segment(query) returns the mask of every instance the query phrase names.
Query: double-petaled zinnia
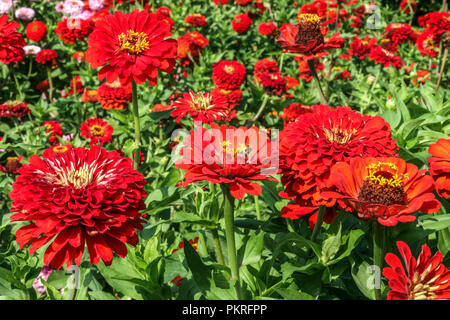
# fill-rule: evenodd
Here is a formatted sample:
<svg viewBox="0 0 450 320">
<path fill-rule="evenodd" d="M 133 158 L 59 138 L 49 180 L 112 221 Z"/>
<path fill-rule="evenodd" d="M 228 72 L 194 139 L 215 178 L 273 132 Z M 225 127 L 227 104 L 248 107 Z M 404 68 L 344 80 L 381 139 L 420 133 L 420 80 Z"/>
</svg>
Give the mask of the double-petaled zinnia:
<svg viewBox="0 0 450 320">
<path fill-rule="evenodd" d="M 32 222 L 17 230 L 16 238 L 21 249 L 31 242 L 30 254 L 50 242 L 44 254 L 44 264 L 59 270 L 65 262 L 68 267 L 73 264 L 80 265 L 86 244 L 89 253 L 90 263 L 97 265 L 101 258 L 106 265 L 111 265 L 114 253 L 121 257 L 125 257 L 127 253 L 126 243 L 134 245 L 138 243 L 136 229 L 142 229 L 142 220 L 139 211 L 145 207 L 143 200 L 146 194 L 143 188 L 145 184 L 143 175 L 132 169 L 132 159 L 121 157 L 117 151 L 108 151 L 93 144 L 89 150 L 83 147 L 72 148 L 60 153 L 48 152 L 41 158 L 37 155 L 30 156 L 30 162 L 19 169 L 19 175 L 14 183 L 10 197 L 13 201 L 11 210 L 14 214 L 10 217 L 10 221 L 23 221 Z"/>
</svg>

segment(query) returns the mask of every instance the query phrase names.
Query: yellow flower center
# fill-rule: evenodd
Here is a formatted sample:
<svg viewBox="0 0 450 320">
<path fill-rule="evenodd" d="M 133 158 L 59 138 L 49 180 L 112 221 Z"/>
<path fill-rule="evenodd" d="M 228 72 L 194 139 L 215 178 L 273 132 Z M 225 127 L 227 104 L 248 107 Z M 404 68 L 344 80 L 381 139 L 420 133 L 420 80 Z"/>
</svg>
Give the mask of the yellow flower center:
<svg viewBox="0 0 450 320">
<path fill-rule="evenodd" d="M 68 149 L 68 147 L 66 146 L 56 146 L 53 148 L 53 152 L 58 153 L 63 153 L 67 151 Z"/>
<path fill-rule="evenodd" d="M 233 74 L 235 69 L 234 68 L 232 65 L 227 65 L 224 67 L 224 71 L 228 74 Z"/>
<path fill-rule="evenodd" d="M 343 130 L 339 128 L 330 128 L 332 129 L 323 128 L 324 133 L 327 140 L 333 143 L 335 142 L 339 144 L 345 144 L 349 142 L 358 132 L 355 128 L 347 130 Z"/>
<path fill-rule="evenodd" d="M 200 92 L 196 95 L 190 93 L 191 99 L 188 103 L 190 108 L 199 111 L 203 111 L 208 110 L 214 107 L 215 106 L 211 103 L 212 101 L 212 97 L 210 94 L 206 94 L 206 95 L 202 92 Z"/>
<path fill-rule="evenodd" d="M 321 19 L 317 14 L 306 13 L 302 13 L 298 15 L 297 19 L 299 23 L 303 26 L 317 26 Z"/>
<path fill-rule="evenodd" d="M 144 32 L 137 32 L 129 29 L 126 33 L 121 33 L 118 38 L 120 45 L 120 49 L 127 52 L 128 54 L 132 54 L 137 55 L 142 53 L 150 48 L 150 43 L 149 43 L 147 34 Z"/>
<path fill-rule="evenodd" d="M 102 127 L 98 125 L 92 125 L 91 130 L 92 134 L 96 136 L 100 136 L 103 135 L 104 132 L 103 127 Z"/>
</svg>

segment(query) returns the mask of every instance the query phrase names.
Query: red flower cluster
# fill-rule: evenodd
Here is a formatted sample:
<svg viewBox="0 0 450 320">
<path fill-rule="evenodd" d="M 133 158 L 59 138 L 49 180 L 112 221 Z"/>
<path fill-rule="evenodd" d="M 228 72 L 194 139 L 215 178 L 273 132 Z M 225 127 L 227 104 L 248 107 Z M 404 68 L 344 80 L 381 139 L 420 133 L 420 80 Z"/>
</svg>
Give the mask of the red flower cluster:
<svg viewBox="0 0 450 320">
<path fill-rule="evenodd" d="M 446 12 L 435 12 L 431 12 L 423 16 L 418 19 L 420 26 L 426 29 L 418 36 L 416 41 L 418 49 L 422 55 L 426 56 L 427 55 L 433 57 L 437 55 L 437 51 L 442 38 L 443 34 L 450 32 L 450 13 Z"/>
<path fill-rule="evenodd" d="M 253 22 L 249 15 L 247 13 L 243 14 L 240 14 L 235 17 L 232 21 L 231 23 L 232 27 L 236 32 L 240 34 L 244 33 L 248 31 Z"/>
<path fill-rule="evenodd" d="M 264 59 L 258 60 L 255 64 L 253 73 L 255 80 L 256 83 L 261 83 L 261 78 L 262 74 L 267 73 L 265 72 L 274 73 L 279 73 L 278 63 L 274 60 L 273 60 L 265 58 Z"/>
<path fill-rule="evenodd" d="M 280 116 L 285 122 L 285 124 L 287 123 L 296 121 L 298 117 L 307 113 L 311 113 L 316 106 L 312 106 L 304 105 L 300 103 L 293 103 L 291 104 L 290 104 L 285 108 Z"/>
<path fill-rule="evenodd" d="M 178 38 L 177 43 L 178 43 L 177 50 L 177 54 L 176 59 L 179 60 L 179 64 L 183 66 L 191 65 L 194 61 L 198 63 L 201 50 L 209 44 L 209 41 L 202 35 L 199 32 L 196 31 L 192 32 L 188 32 L 184 35 Z M 193 61 L 191 60 L 191 56 L 195 60 Z"/>
<path fill-rule="evenodd" d="M 286 79 L 281 76 L 280 72 L 273 73 L 271 72 L 264 72 L 260 77 L 260 84 L 262 85 L 263 89 L 267 94 L 280 96 L 286 93 L 287 89 L 287 83 Z"/>
<path fill-rule="evenodd" d="M 58 54 L 55 50 L 51 49 L 43 49 L 38 53 L 36 54 L 35 59 L 36 62 L 45 65 L 49 64 L 53 65 L 56 64 L 56 59 L 58 58 Z"/>
<path fill-rule="evenodd" d="M 370 52 L 368 56 L 370 60 L 372 60 L 377 63 L 384 65 L 385 68 L 392 66 L 398 69 L 402 68 L 404 66 L 404 62 L 401 57 L 396 55 L 391 51 L 390 51 L 379 46 L 375 46 L 373 47 L 372 47 Z"/>
<path fill-rule="evenodd" d="M 211 92 L 212 95 L 220 96 L 226 99 L 228 105 L 228 109 L 232 110 L 235 106 L 240 104 L 242 100 L 243 93 L 240 89 L 228 90 L 215 87 Z"/>
<path fill-rule="evenodd" d="M 94 24 L 91 20 L 77 19 L 68 19 L 66 18 L 59 22 L 55 31 L 63 41 L 70 44 L 81 42 L 85 40 L 92 32 L 94 28 Z"/>
<path fill-rule="evenodd" d="M 47 30 L 46 24 L 40 21 L 33 21 L 28 24 L 25 30 L 25 35 L 26 33 L 27 38 L 33 41 L 40 41 L 46 36 Z"/>
<path fill-rule="evenodd" d="M 86 120 L 86 122 L 82 123 L 80 130 L 81 131 L 80 136 L 90 140 L 90 144 L 98 144 L 103 145 L 103 144 L 112 140 L 113 127 L 105 121 L 101 119 L 95 118 L 91 118 Z"/>
<path fill-rule="evenodd" d="M 230 61 L 224 60 L 215 65 L 213 70 L 212 79 L 216 86 L 222 89 L 229 90 L 239 89 L 245 80 L 246 76 L 246 70 L 242 63 L 235 61 Z"/>
<path fill-rule="evenodd" d="M 393 24 L 387 25 L 385 30 L 383 34 L 384 34 L 385 39 L 389 39 L 393 44 L 395 46 L 396 46 L 405 42 L 413 39 L 413 31 L 410 25 L 406 23 L 395 23 L 397 24 Z"/>
<path fill-rule="evenodd" d="M 186 16 L 185 21 L 186 24 L 191 25 L 195 27 L 204 27 L 208 26 L 208 24 L 206 20 L 206 17 L 200 14 L 193 14 Z"/>
<path fill-rule="evenodd" d="M 300 57 L 295 57 L 293 58 L 299 62 L 299 69 L 298 67 L 299 75 L 299 79 L 309 82 L 313 79 L 313 77 L 309 68 L 308 63 L 308 58 L 304 56 Z M 315 58 L 313 60 L 316 71 L 323 70 L 324 70 L 324 66 L 320 61 L 319 59 Z"/>
<path fill-rule="evenodd" d="M 2 104 L 0 104 L 0 118 L 19 118 L 19 119 L 25 116 L 31 112 L 32 111 L 28 108 L 27 103 L 20 101 L 16 100 L 14 101 L 7 101 Z"/>
<path fill-rule="evenodd" d="M 175 58 L 177 47 L 176 39 L 165 39 L 171 36 L 170 25 L 166 22 L 159 20 L 155 14 L 136 10 L 129 14 L 126 14 L 116 11 L 114 15 L 108 15 L 97 22 L 94 30 L 89 37 L 89 48 L 86 53 L 86 60 L 93 68 L 102 67 L 98 74 L 99 81 L 106 77 L 107 82 L 112 82 L 119 78 L 122 85 L 130 84 L 133 79 L 138 84 L 142 84 L 148 79 L 151 85 L 156 85 L 158 70 L 171 73 L 175 64 Z"/>
<path fill-rule="evenodd" d="M 111 84 L 106 82 L 102 84 L 98 87 L 97 94 L 97 100 L 101 105 L 103 109 L 112 109 L 119 110 L 128 108 L 128 102 L 132 102 L 132 92 L 131 85 L 123 86 L 119 83 L 121 82 L 117 80 Z"/>
<path fill-rule="evenodd" d="M 125 257 L 127 253 L 125 242 L 134 246 L 139 242 L 135 229 L 142 229 L 142 219 L 138 211 L 146 207 L 142 200 L 145 196 L 143 175 L 133 169 L 131 159 L 121 157 L 116 151 L 107 151 L 100 147 L 93 145 L 90 150 L 85 148 L 74 148 L 56 155 L 44 155 L 42 159 L 36 155 L 30 156 L 30 163 L 23 166 L 10 194 L 13 203 L 11 221 L 27 221 L 31 223 L 17 230 L 16 237 L 21 249 L 31 242 L 30 254 L 51 241 L 44 254 L 44 264 L 59 270 L 65 262 L 68 267 L 73 264 L 80 265 L 86 244 L 88 249 L 90 262 L 96 266 L 101 258 L 106 266 L 111 264 L 114 252 L 121 257 Z"/>
<path fill-rule="evenodd" d="M 439 139 L 436 143 L 430 146 L 428 152 L 433 156 L 429 160 L 430 173 L 433 178 L 435 182 L 437 191 L 439 195 L 447 199 L 450 198 L 450 139 Z"/>
<path fill-rule="evenodd" d="M 58 137 L 62 136 L 63 132 L 61 124 L 57 123 L 59 122 L 51 121 L 45 121 L 43 125 L 41 125 L 46 127 L 46 129 L 45 133 L 49 133 L 50 135 L 49 141 L 51 144 L 55 144 L 58 143 Z"/>
<path fill-rule="evenodd" d="M 20 33 L 16 31 L 20 26 L 17 22 L 12 21 L 8 23 L 8 15 L 2 15 L 0 18 L 0 62 L 7 64 L 22 61 L 25 54 L 24 49 L 25 42 Z"/>
</svg>

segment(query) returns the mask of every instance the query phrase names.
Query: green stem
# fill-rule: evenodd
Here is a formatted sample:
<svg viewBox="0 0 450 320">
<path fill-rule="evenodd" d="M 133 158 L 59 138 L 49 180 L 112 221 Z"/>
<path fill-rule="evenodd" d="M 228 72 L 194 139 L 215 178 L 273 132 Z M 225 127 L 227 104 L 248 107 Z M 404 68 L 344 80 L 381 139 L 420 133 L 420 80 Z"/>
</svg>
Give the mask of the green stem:
<svg viewBox="0 0 450 320">
<path fill-rule="evenodd" d="M 218 263 L 222 265 L 225 265 L 225 261 L 223 255 L 222 249 L 217 229 L 212 229 L 211 231 L 215 245 L 216 252 Z"/>
<path fill-rule="evenodd" d="M 385 227 L 381 225 L 375 220 L 372 225 L 373 237 L 373 262 L 379 269 L 381 271 L 383 267 L 383 260 L 385 241 Z M 379 288 L 375 287 L 375 300 L 381 300 L 381 287 Z"/>
<path fill-rule="evenodd" d="M 29 59 L 29 66 L 28 70 L 27 79 L 29 79 L 31 75 L 32 71 L 33 60 L 30 58 Z"/>
<path fill-rule="evenodd" d="M 438 80 L 435 91 L 436 91 L 437 94 L 438 89 L 439 89 L 443 74 L 445 67 L 448 54 L 448 49 L 447 46 L 444 50 L 444 53 L 442 58 L 440 71 L 439 74 Z"/>
<path fill-rule="evenodd" d="M 269 95 L 265 94 L 264 97 L 263 101 L 257 113 L 253 118 L 252 120 L 252 124 L 250 125 L 253 125 L 261 115 L 266 106 L 269 99 Z"/>
<path fill-rule="evenodd" d="M 313 231 L 311 238 L 311 242 L 315 242 L 320 231 L 326 209 L 326 206 L 322 206 L 322 204 L 319 208 L 317 218 Z"/>
<path fill-rule="evenodd" d="M 317 72 L 314 64 L 314 60 L 312 59 L 311 59 L 307 61 L 311 74 L 312 75 L 319 94 L 320 100 L 322 104 L 328 105 L 328 101 L 325 95 L 319 80 Z"/>
<path fill-rule="evenodd" d="M 259 198 L 258 196 L 254 196 L 255 207 L 257 215 L 257 220 L 260 221 L 261 219 L 261 214 L 259 204 Z"/>
<path fill-rule="evenodd" d="M 135 170 L 138 170 L 139 166 L 140 158 L 140 151 L 141 147 L 140 142 L 141 141 L 140 126 L 139 111 L 138 104 L 137 85 L 133 79 L 132 81 L 132 106 L 133 104 L 132 110 L 134 122 L 135 130 L 135 144 L 136 148 L 134 156 L 134 164 L 133 166 Z"/>
<path fill-rule="evenodd" d="M 242 296 L 241 293 L 239 271 L 237 261 L 236 247 L 235 242 L 234 219 L 234 199 L 230 193 L 230 188 L 228 184 L 223 184 L 221 185 L 224 197 L 224 210 L 225 226 L 226 236 L 228 251 L 228 258 L 231 269 L 232 275 L 232 279 L 236 281 L 235 284 L 235 289 L 236 295 L 238 300 L 241 300 Z"/>
<path fill-rule="evenodd" d="M 49 103 L 52 103 L 53 101 L 53 82 L 51 72 L 51 70 L 49 66 L 47 66 L 47 73 L 49 84 L 49 88 L 48 93 L 49 91 Z"/>
<path fill-rule="evenodd" d="M 14 72 L 13 67 L 11 69 L 11 73 L 14 79 L 17 91 L 19 95 L 19 100 L 23 101 L 24 100 L 24 96 L 17 78 Z"/>
<path fill-rule="evenodd" d="M 280 75 L 282 72 L 284 62 L 285 54 L 284 52 L 282 53 L 281 54 L 280 61 L 280 65 L 279 69 L 280 71 Z"/>
</svg>

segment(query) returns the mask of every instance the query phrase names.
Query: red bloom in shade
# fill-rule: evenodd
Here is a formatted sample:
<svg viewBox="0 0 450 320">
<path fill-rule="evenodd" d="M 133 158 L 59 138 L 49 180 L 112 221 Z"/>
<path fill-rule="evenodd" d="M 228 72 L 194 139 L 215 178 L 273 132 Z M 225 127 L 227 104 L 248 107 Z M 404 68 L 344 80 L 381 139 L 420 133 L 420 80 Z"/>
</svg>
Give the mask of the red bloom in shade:
<svg viewBox="0 0 450 320">
<path fill-rule="evenodd" d="M 171 113 L 171 117 L 176 117 L 176 121 L 178 122 L 189 114 L 193 119 L 193 121 L 198 121 L 208 123 L 218 120 L 229 121 L 230 117 L 230 112 L 227 101 L 224 97 L 210 93 L 200 92 L 195 94 L 191 91 L 188 93 L 184 93 L 182 98 L 175 101 L 172 105 L 173 110 Z"/>
<path fill-rule="evenodd" d="M 413 12 L 416 12 L 417 10 L 417 4 L 416 0 L 402 0 L 400 4 L 400 8 L 404 13 L 408 14 L 411 12 L 411 8 Z"/>
<path fill-rule="evenodd" d="M 280 116 L 285 122 L 285 123 L 297 121 L 295 120 L 302 115 L 307 113 L 311 113 L 316 106 L 312 106 L 304 105 L 300 103 L 292 103 L 285 108 Z"/>
<path fill-rule="evenodd" d="M 195 31 L 193 32 L 189 32 L 182 36 L 178 38 L 177 43 L 177 54 L 176 59 L 180 61 L 180 65 L 185 66 L 192 64 L 191 56 L 197 64 L 198 63 L 201 50 L 209 44 L 209 41 L 202 35 L 199 32 Z"/>
<path fill-rule="evenodd" d="M 390 127 L 380 116 L 364 116 L 348 107 L 339 107 L 335 109 L 324 105 L 313 106 L 312 112 L 301 115 L 293 122 L 287 123 L 280 135 L 280 168 L 283 175 L 281 180 L 286 189 L 280 195 L 285 198 L 294 199 L 303 211 L 303 215 L 316 211 L 319 205 L 334 206 L 337 201 L 321 196 L 322 192 L 330 189 L 327 184 L 332 166 L 339 161 L 346 161 L 357 156 L 394 156 L 397 148 L 391 134 Z"/>
<path fill-rule="evenodd" d="M 356 56 L 361 58 L 359 59 L 363 59 L 366 57 L 370 54 L 371 48 L 375 46 L 377 42 L 377 38 L 373 38 L 369 40 L 369 36 L 367 34 L 365 38 L 366 39 L 360 40 L 356 35 L 350 46 L 347 52 L 350 56 Z"/>
<path fill-rule="evenodd" d="M 272 22 L 264 22 L 259 25 L 258 30 L 259 33 L 264 36 L 273 35 L 277 28 L 276 24 Z"/>
<path fill-rule="evenodd" d="M 37 90 L 38 90 L 42 93 L 47 92 L 45 91 L 49 90 L 50 86 L 49 85 L 49 81 L 47 80 L 42 80 L 44 81 L 40 81 L 36 86 Z"/>
<path fill-rule="evenodd" d="M 232 21 L 231 23 L 232 27 L 236 32 L 240 34 L 244 33 L 248 31 L 253 22 L 249 15 L 247 13 L 243 14 L 240 14 L 235 17 Z"/>
<path fill-rule="evenodd" d="M 116 80 L 115 82 L 111 83 L 104 83 L 99 86 L 97 92 L 97 100 L 101 105 L 103 109 L 113 109 L 120 110 L 128 108 L 128 103 L 132 101 L 132 91 L 130 85 L 124 86 L 120 85 L 120 81 Z"/>
<path fill-rule="evenodd" d="M 237 199 L 242 199 L 246 193 L 253 195 L 260 195 L 263 189 L 254 181 L 263 180 L 277 181 L 267 176 L 278 173 L 274 166 L 276 162 L 277 150 L 272 150 L 270 141 L 266 133 L 255 127 L 248 128 L 244 127 L 235 127 L 223 125 L 219 127 L 217 124 L 213 123 L 210 130 L 197 126 L 195 130 L 191 130 L 191 134 L 184 142 L 185 147 L 181 149 L 181 154 L 184 158 L 176 161 L 175 166 L 180 169 L 186 170 L 183 186 L 205 180 L 214 183 L 229 184 L 231 196 Z"/>
<path fill-rule="evenodd" d="M 274 73 L 265 71 L 260 77 L 260 83 L 262 86 L 264 91 L 270 95 L 276 95 L 280 96 L 286 93 L 287 89 L 286 85 L 287 83 L 286 79 L 278 72 Z"/>
<path fill-rule="evenodd" d="M 232 90 L 237 89 L 242 85 L 246 78 L 246 70 L 242 63 L 236 61 L 232 61 L 224 60 L 214 66 L 212 77 L 213 82 L 215 83 L 217 87 L 228 90 Z"/>
<path fill-rule="evenodd" d="M 219 4 L 222 5 L 228 4 L 229 0 L 213 0 L 213 2 L 217 7 Z"/>
<path fill-rule="evenodd" d="M 303 56 L 301 57 L 294 57 L 294 60 L 297 60 L 299 63 L 299 79 L 304 80 L 309 83 L 313 78 L 313 77 L 309 68 L 308 64 L 308 60 L 309 58 Z M 322 70 L 324 69 L 324 65 L 321 63 L 319 59 L 314 59 L 315 68 L 317 71 Z"/>
<path fill-rule="evenodd" d="M 33 41 L 40 41 L 46 36 L 47 30 L 45 23 L 44 23 L 40 21 L 33 21 L 28 24 L 25 30 L 25 35 L 26 33 L 27 38 Z"/>
<path fill-rule="evenodd" d="M 418 19 L 420 25 L 430 31 L 438 35 L 440 41 L 440 37 L 443 33 L 450 32 L 450 13 L 446 12 L 442 12 L 434 11 L 436 12 L 431 12 L 423 16 Z"/>
<path fill-rule="evenodd" d="M 417 260 L 412 256 L 411 251 L 408 245 L 401 241 L 397 241 L 397 246 L 403 260 L 404 266 L 398 257 L 391 253 L 387 253 L 385 257 L 386 262 L 390 267 L 383 268 L 383 274 L 389 281 L 390 290 L 387 295 L 387 300 L 450 300 L 450 272 L 443 263 L 443 256 L 441 252 L 436 252 L 432 258 L 428 245 L 424 244 Z"/>
<path fill-rule="evenodd" d="M 226 99 L 228 105 L 228 109 L 232 109 L 233 108 L 241 103 L 243 94 L 241 90 L 239 89 L 231 90 L 227 90 L 216 87 L 211 91 L 212 96 L 213 95 L 221 96 Z"/>
<path fill-rule="evenodd" d="M 329 32 L 325 29 L 321 29 L 320 18 L 317 14 L 300 14 L 298 18 L 299 24 L 295 25 L 289 24 L 284 24 L 280 29 L 280 35 L 277 39 L 277 41 L 286 51 L 296 53 L 302 53 L 311 58 L 318 54 L 321 55 L 328 55 L 325 51 L 334 48 L 341 48 L 346 39 L 339 37 L 339 33 L 334 34 L 326 41 L 323 33 Z"/>
<path fill-rule="evenodd" d="M 185 23 L 191 25 L 195 27 L 206 27 L 208 24 L 206 20 L 205 16 L 204 16 L 200 14 L 194 14 L 186 16 L 185 21 Z"/>
<path fill-rule="evenodd" d="M 334 187 L 335 191 L 326 191 L 321 195 L 343 201 L 361 220 L 376 220 L 381 224 L 387 226 L 394 226 L 399 222 L 409 222 L 415 220 L 414 212 L 419 211 L 427 213 L 437 212 L 441 206 L 432 193 L 435 188 L 432 177 L 425 174 L 426 170 L 418 170 L 417 166 L 407 163 L 403 159 L 390 157 L 382 157 L 376 158 L 369 157 L 365 158 L 354 158 L 347 162 L 339 162 L 331 168 L 331 172 L 328 182 L 328 187 Z"/>
<path fill-rule="evenodd" d="M 106 77 L 106 82 L 112 82 L 119 78 L 122 85 L 127 85 L 133 80 L 140 85 L 148 79 L 151 85 L 156 85 L 158 70 L 171 73 L 174 67 L 177 47 L 176 40 L 166 38 L 171 36 L 170 25 L 163 21 L 157 19 L 156 15 L 143 11 L 136 10 L 129 14 L 123 14 L 117 10 L 114 15 L 108 15 L 97 22 L 94 30 L 89 37 L 89 48 L 86 53 L 86 60 L 92 68 L 103 67 L 99 72 L 98 77 L 100 81 Z"/>
<path fill-rule="evenodd" d="M 439 40 L 437 34 L 430 30 L 426 30 L 420 34 L 416 40 L 417 47 L 419 51 L 422 56 L 428 56 L 433 57 L 437 56 L 439 48 Z"/>
<path fill-rule="evenodd" d="M 66 18 L 58 23 L 55 33 L 59 35 L 60 39 L 67 43 L 71 44 L 83 41 L 90 35 L 94 28 L 94 24 L 91 20 L 77 19 L 68 19 Z"/>
<path fill-rule="evenodd" d="M 386 28 L 384 32 L 384 36 L 385 38 L 390 40 L 394 45 L 398 45 L 411 39 L 412 39 L 413 30 L 412 29 L 410 25 L 406 23 L 398 23 L 394 24 L 391 24 L 386 26 Z"/>
<path fill-rule="evenodd" d="M 106 142 L 110 142 L 112 139 L 113 127 L 105 121 L 101 119 L 95 118 L 91 118 L 86 120 L 86 122 L 82 123 L 80 130 L 81 131 L 80 136 L 90 140 L 90 144 L 98 144 L 102 145 Z"/>
<path fill-rule="evenodd" d="M 4 165 L 0 164 L 0 172 L 3 172 L 9 174 L 17 174 L 20 167 L 22 167 L 22 165 L 20 162 L 23 158 L 23 156 L 18 156 L 20 157 L 7 157 L 6 160 L 6 164 L 3 166 Z"/>
<path fill-rule="evenodd" d="M 378 46 L 373 46 L 369 54 L 369 59 L 375 61 L 376 63 L 383 64 L 385 68 L 392 66 L 398 69 L 402 68 L 404 64 L 404 62 L 401 58 L 401 57 L 396 55 L 392 52 L 383 48 Z"/>
<path fill-rule="evenodd" d="M 266 72 L 275 73 L 279 72 L 278 63 L 274 60 L 273 60 L 265 58 L 261 60 L 258 60 L 255 64 L 253 73 L 256 83 L 260 83 L 261 81 L 261 75 Z"/>
<path fill-rule="evenodd" d="M 90 263 L 97 265 L 101 258 L 106 266 L 111 264 L 114 252 L 122 258 L 127 255 L 126 243 L 136 246 L 138 239 L 135 229 L 142 229 L 140 210 L 146 208 L 143 199 L 146 194 L 143 189 L 145 182 L 143 175 L 132 169 L 132 159 L 120 157 L 117 151 L 107 151 L 100 147 L 93 145 L 90 150 L 82 147 L 74 148 L 57 155 L 44 155 L 42 160 L 37 154 L 30 157 L 30 163 L 23 166 L 10 194 L 13 201 L 11 211 L 16 213 L 10 217 L 10 221 L 31 221 L 33 222 L 17 230 L 16 237 L 21 249 L 31 242 L 30 255 L 49 242 L 51 242 L 44 255 L 44 264 L 56 269 L 60 269 L 65 262 L 68 267 L 73 264 L 80 265 L 86 243 L 88 248 Z"/>
<path fill-rule="evenodd" d="M 450 139 L 439 139 L 436 143 L 431 145 L 428 151 L 432 156 L 432 157 L 428 159 L 430 169 L 429 171 L 435 182 L 437 191 L 439 195 L 447 199 L 450 198 Z"/>
<path fill-rule="evenodd" d="M 44 64 L 55 64 L 58 57 L 58 53 L 55 50 L 51 49 L 44 49 L 42 50 L 36 54 L 35 59 L 37 63 Z"/>
<path fill-rule="evenodd" d="M 45 121 L 45 123 L 41 126 L 45 126 L 46 128 L 45 134 L 46 133 L 50 133 L 50 135 L 49 142 L 52 144 L 56 144 L 58 141 L 58 137 L 62 136 L 63 133 L 62 126 L 58 123 L 54 121 Z"/>
<path fill-rule="evenodd" d="M 29 105 L 27 103 L 17 100 L 13 101 L 7 101 L 2 104 L 0 104 L 0 118 L 11 118 L 11 117 L 20 119 L 21 117 L 25 116 L 31 112 L 27 105 Z"/>
<path fill-rule="evenodd" d="M 20 26 L 17 22 L 14 21 L 8 22 L 8 15 L 2 15 L 0 18 L 0 62 L 7 64 L 14 62 L 22 61 L 25 54 L 23 47 L 25 46 L 25 42 L 20 33 L 16 31 Z"/>
</svg>

